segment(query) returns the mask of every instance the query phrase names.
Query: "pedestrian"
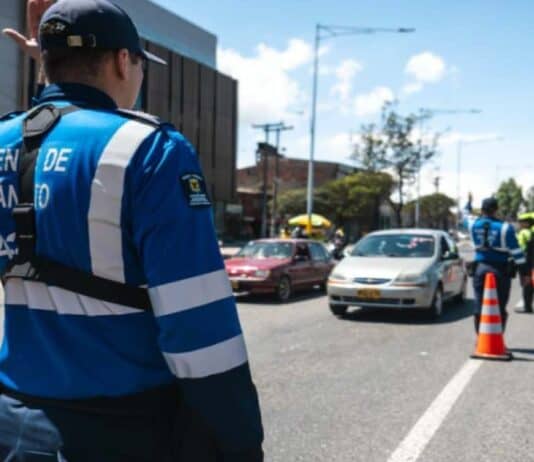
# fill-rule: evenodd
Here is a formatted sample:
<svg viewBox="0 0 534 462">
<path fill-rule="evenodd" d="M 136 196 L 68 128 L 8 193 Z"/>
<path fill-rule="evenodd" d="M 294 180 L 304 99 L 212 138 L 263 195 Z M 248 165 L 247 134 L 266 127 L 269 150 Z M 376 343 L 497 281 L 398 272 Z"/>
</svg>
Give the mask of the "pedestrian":
<svg viewBox="0 0 534 462">
<path fill-rule="evenodd" d="M 526 257 L 528 268 L 531 275 L 534 270 L 534 232 L 533 230 L 534 220 L 531 213 L 522 213 L 518 218 L 520 229 L 517 235 L 518 242 Z M 524 312 L 528 313 L 532 313 L 533 291 L 532 277 L 530 283 L 524 284 L 522 289 L 524 308 Z"/>
<path fill-rule="evenodd" d="M 198 437 L 200 446 L 213 447 L 219 461 L 263 461 L 261 415 L 236 308 L 214 230 L 211 205 L 196 153 L 190 143 L 173 127 L 151 116 L 128 111 L 137 101 L 147 60 L 161 66 L 165 62 L 141 49 L 137 30 L 125 11 L 107 0 L 57 0 L 28 0 L 30 38 L 12 30 L 7 32 L 26 52 L 40 60 L 44 87 L 31 110 L 3 117 L 0 122 L 0 146 L 13 160 L 0 169 L 0 185 L 7 199 L 0 204 L 0 269 L 5 289 L 5 331 L 0 357 L 0 461 L 136 462 L 203 461 L 189 446 L 190 459 L 178 459 L 182 435 L 192 433 L 186 421 L 178 419 L 178 409 L 186 409 L 211 438 Z M 40 53 L 35 52 L 38 29 Z"/>
<path fill-rule="evenodd" d="M 279 236 L 282 239 L 288 239 L 291 237 L 291 233 L 289 227 L 286 225 L 285 225 L 281 227 L 281 228 Z"/>
<path fill-rule="evenodd" d="M 297 225 L 292 231 L 291 233 L 291 237 L 295 239 L 301 239 L 306 237 L 306 235 L 302 227 Z"/>
<path fill-rule="evenodd" d="M 474 268 L 472 269 L 475 300 L 474 322 L 476 332 L 478 332 L 482 307 L 485 277 L 487 273 L 491 272 L 495 274 L 497 283 L 497 291 L 504 332 L 508 316 L 506 308 L 510 295 L 511 281 L 515 276 L 516 270 L 520 273 L 522 286 L 528 281 L 526 261 L 525 256 L 518 243 L 513 225 L 497 218 L 498 204 L 497 200 L 492 197 L 483 200 L 481 209 L 482 213 L 479 218 L 472 215 L 472 197 L 470 193 L 468 203 L 465 209 L 466 215 L 464 221 L 465 226 L 468 227 L 475 250 Z"/>
</svg>

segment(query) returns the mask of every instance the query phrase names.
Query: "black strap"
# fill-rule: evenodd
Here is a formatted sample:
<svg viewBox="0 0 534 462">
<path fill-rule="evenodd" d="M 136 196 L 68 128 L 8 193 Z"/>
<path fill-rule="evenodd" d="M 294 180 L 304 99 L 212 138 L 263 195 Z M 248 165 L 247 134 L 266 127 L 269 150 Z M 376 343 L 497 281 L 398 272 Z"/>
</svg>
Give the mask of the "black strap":
<svg viewBox="0 0 534 462">
<path fill-rule="evenodd" d="M 76 106 L 70 106 L 59 108 L 51 104 L 36 107 L 30 111 L 24 121 L 23 130 L 23 145 L 21 150 L 19 172 L 19 203 L 13 208 L 13 217 L 15 221 L 16 237 L 18 252 L 9 270 L 14 270 L 17 265 L 25 265 L 24 272 L 12 271 L 5 274 L 6 279 L 14 277 L 41 282 L 104 301 L 139 309 L 144 310 L 152 309 L 147 289 L 145 289 L 102 278 L 77 269 L 65 266 L 52 260 L 39 257 L 35 254 L 36 240 L 36 232 L 34 198 L 34 180 L 36 163 L 40 147 L 44 138 L 63 116 L 81 109 Z"/>
<path fill-rule="evenodd" d="M 150 298 L 146 289 L 99 277 L 90 273 L 66 266 L 48 259 L 38 257 L 34 257 L 30 260 L 31 268 L 22 278 L 46 283 L 48 285 L 58 287 L 75 292 L 82 295 L 133 308 L 145 310 L 151 310 Z"/>
</svg>

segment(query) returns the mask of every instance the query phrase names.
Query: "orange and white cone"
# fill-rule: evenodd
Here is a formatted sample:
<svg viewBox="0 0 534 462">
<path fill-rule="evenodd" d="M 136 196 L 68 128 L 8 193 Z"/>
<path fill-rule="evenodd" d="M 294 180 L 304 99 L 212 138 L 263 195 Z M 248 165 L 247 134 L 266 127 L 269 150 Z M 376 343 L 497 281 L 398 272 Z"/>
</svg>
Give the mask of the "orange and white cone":
<svg viewBox="0 0 534 462">
<path fill-rule="evenodd" d="M 506 360 L 511 360 L 513 356 L 506 348 L 504 341 L 502 325 L 502 319 L 500 314 L 497 290 L 496 278 L 494 273 L 487 273 L 485 279 L 482 308 L 476 350 L 471 356 L 472 358 L 483 359 Z"/>
</svg>

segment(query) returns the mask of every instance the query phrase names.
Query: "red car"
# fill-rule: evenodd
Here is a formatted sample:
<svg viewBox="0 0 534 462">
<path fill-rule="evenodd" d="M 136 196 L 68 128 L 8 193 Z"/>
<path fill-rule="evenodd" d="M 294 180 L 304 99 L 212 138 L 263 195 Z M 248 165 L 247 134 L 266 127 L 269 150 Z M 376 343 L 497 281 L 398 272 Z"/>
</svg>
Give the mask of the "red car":
<svg viewBox="0 0 534 462">
<path fill-rule="evenodd" d="M 289 299 L 294 291 L 319 285 L 324 288 L 334 263 L 325 246 L 319 242 L 305 239 L 263 239 L 249 242 L 233 257 L 225 261 L 226 269 L 231 281 L 234 292 L 239 294 L 244 293 L 274 293 L 281 302 Z"/>
</svg>

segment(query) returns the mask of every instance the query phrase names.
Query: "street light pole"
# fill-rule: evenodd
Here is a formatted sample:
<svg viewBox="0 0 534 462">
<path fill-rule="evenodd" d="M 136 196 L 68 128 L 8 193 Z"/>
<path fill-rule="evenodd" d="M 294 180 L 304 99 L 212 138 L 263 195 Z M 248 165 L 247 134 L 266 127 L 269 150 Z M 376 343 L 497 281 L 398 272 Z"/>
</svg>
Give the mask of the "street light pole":
<svg viewBox="0 0 534 462">
<path fill-rule="evenodd" d="M 313 199 L 314 177 L 314 166 L 315 144 L 316 109 L 318 86 L 318 65 L 319 55 L 320 33 L 321 24 L 316 24 L 315 34 L 314 55 L 313 87 L 312 94 L 312 107 L 310 129 L 310 153 L 308 167 L 307 196 L 307 205 L 308 225 L 307 234 L 311 235 L 311 217 L 313 210 Z"/>
<path fill-rule="evenodd" d="M 318 79 L 319 51 L 321 40 L 341 36 L 368 34 L 372 34 L 381 32 L 392 33 L 411 33 L 416 30 L 413 28 L 380 28 L 324 25 L 317 23 L 315 29 L 314 56 L 312 99 L 312 104 L 310 126 L 310 148 L 308 168 L 307 195 L 308 235 L 311 230 L 311 216 L 313 212 L 314 167 L 315 147 L 316 119 L 316 111 L 318 88 Z M 324 31 L 324 35 L 320 34 Z"/>
</svg>

